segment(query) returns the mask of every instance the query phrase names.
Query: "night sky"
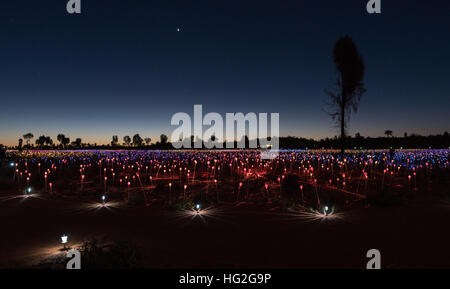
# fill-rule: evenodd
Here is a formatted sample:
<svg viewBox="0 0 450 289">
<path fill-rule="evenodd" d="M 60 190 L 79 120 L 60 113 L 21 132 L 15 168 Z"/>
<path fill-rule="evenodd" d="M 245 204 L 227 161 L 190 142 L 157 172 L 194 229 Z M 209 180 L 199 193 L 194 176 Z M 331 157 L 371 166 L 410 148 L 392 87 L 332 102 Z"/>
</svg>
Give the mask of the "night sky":
<svg viewBox="0 0 450 289">
<path fill-rule="evenodd" d="M 382 1 L 382 15 L 371 15 L 366 12 L 366 0 L 333 1 L 292 1 L 208 0 L 118 1 L 82 0 L 82 15 L 71 15 L 66 12 L 66 0 L 51 1 L 47 0 L 33 1 L 1 0 L 0 7 L 0 144 L 13 145 L 25 133 L 32 132 L 35 138 L 42 134 L 50 135 L 56 143 L 56 133 L 64 133 L 73 140 L 80 136 L 84 142 L 109 143 L 112 135 L 118 135 L 121 143 L 123 136 L 136 134 L 156 140 L 161 133 L 169 135 L 173 129 L 170 125 L 171 116 L 179 111 L 193 114 L 193 104 L 203 104 L 204 112 L 280 112 L 280 135 L 292 135 L 310 138 L 333 137 L 337 132 L 331 119 L 325 112 L 327 99 L 323 89 L 330 88 L 336 76 L 332 59 L 332 44 L 345 33 L 352 37 L 365 60 L 367 93 L 362 98 L 358 113 L 352 116 L 349 131 L 352 135 L 358 131 L 364 136 L 381 136 L 386 129 L 391 129 L 397 137 L 407 133 L 436 134 L 450 129 L 450 1 Z"/>
</svg>

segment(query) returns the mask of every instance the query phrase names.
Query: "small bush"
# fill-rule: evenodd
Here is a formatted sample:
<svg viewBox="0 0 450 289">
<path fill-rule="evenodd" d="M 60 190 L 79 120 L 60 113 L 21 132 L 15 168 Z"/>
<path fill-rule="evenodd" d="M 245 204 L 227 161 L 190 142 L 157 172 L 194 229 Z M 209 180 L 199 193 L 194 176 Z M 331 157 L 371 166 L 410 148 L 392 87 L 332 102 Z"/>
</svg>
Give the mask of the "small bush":
<svg viewBox="0 0 450 289">
<path fill-rule="evenodd" d="M 80 249 L 81 255 L 81 263 L 83 269 L 131 269 L 141 267 L 138 251 L 136 247 L 126 242 L 120 242 L 107 245 L 102 245 L 95 239 L 84 242 Z"/>
<path fill-rule="evenodd" d="M 170 203 L 169 204 L 169 209 L 179 211 L 188 209 L 193 208 L 194 204 L 193 204 L 192 200 L 186 200 L 180 199 L 182 200 L 175 200 Z"/>
</svg>

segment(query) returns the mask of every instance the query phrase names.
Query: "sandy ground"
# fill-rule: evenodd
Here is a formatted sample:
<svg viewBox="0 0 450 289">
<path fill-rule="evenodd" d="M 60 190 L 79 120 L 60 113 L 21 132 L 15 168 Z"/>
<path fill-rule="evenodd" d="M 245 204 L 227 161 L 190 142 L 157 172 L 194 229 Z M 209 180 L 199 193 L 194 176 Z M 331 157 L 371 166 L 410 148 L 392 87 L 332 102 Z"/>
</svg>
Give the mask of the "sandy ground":
<svg viewBox="0 0 450 289">
<path fill-rule="evenodd" d="M 60 236 L 64 233 L 68 234 L 70 245 L 74 246 L 91 237 L 130 241 L 139 247 L 146 267 L 153 268 L 365 268 L 367 250 L 374 248 L 381 250 L 382 268 L 450 268 L 450 232 L 447 225 L 450 220 L 450 205 L 427 199 L 417 200 L 401 207 L 376 208 L 372 207 L 339 214 L 324 219 L 285 210 L 271 211 L 265 208 L 236 207 L 227 205 L 207 209 L 199 216 L 192 212 L 187 213 L 170 211 L 162 207 L 128 206 L 111 203 L 107 208 L 81 200 L 54 199 L 34 197 L 27 198 L 2 195 L 0 201 L 0 268 L 31 266 L 44 258 L 61 254 Z"/>
</svg>

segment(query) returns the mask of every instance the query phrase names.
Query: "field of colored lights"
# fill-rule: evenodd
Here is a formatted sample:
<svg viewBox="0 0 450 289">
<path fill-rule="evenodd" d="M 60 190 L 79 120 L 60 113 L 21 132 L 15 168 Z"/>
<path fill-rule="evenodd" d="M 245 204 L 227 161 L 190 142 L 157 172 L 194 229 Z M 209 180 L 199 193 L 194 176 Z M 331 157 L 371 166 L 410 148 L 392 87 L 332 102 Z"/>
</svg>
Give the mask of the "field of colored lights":
<svg viewBox="0 0 450 289">
<path fill-rule="evenodd" d="M 364 267 L 366 250 L 380 247 L 387 265 L 394 267 L 448 267 L 450 254 L 446 248 L 450 239 L 447 229 L 450 189 L 449 150 L 385 151 L 355 151 L 342 157 L 335 151 L 284 151 L 274 160 L 260 159 L 260 151 L 34 151 L 10 153 L 8 163 L 2 164 L 0 205 L 2 222 L 2 267 L 32 266 L 41 259 L 60 253 L 58 239 L 63 234 L 69 234 L 69 243 L 73 246 L 90 237 L 125 240 L 137 244 L 141 249 L 146 267 L 159 268 L 186 267 L 199 268 L 260 267 L 265 268 Z M 408 254 L 408 250 L 415 250 L 417 259 Z"/>
</svg>

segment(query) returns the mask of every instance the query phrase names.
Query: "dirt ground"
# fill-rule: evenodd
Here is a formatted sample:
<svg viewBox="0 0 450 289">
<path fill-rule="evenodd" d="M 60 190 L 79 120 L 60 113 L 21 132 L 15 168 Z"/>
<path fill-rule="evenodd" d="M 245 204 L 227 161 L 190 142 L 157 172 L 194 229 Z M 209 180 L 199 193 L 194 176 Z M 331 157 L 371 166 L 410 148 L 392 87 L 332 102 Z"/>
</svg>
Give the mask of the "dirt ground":
<svg viewBox="0 0 450 289">
<path fill-rule="evenodd" d="M 69 246 L 76 246 L 91 237 L 130 241 L 139 248 L 145 268 L 351 268 L 365 268 L 367 260 L 366 251 L 373 248 L 380 249 L 382 268 L 450 268 L 450 232 L 448 228 L 450 205 L 432 200 L 422 199 L 397 207 L 359 209 L 323 218 L 284 210 L 272 211 L 265 208 L 250 208 L 244 205 L 239 207 L 227 205 L 202 210 L 200 216 L 193 212 L 178 212 L 155 206 L 129 206 L 111 202 L 106 209 L 95 203 L 78 200 L 56 199 L 2 195 L 0 206 L 0 268 L 32 266 L 44 258 L 61 254 L 60 236 L 65 233 L 69 236 Z"/>
</svg>

